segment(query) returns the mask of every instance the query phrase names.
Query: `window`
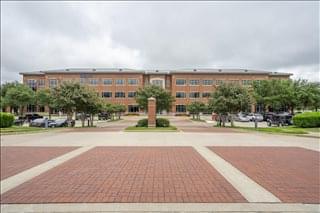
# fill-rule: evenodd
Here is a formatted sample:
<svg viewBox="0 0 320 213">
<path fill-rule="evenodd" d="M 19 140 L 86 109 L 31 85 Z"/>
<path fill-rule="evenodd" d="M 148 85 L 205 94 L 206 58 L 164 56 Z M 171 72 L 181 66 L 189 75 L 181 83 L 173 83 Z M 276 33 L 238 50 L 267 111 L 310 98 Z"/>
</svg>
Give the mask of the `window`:
<svg viewBox="0 0 320 213">
<path fill-rule="evenodd" d="M 209 98 L 211 94 L 210 92 L 203 92 L 202 95 L 203 98 Z"/>
<path fill-rule="evenodd" d="M 138 79 L 128 79 L 128 84 L 131 85 L 137 85 L 138 83 Z"/>
<path fill-rule="evenodd" d="M 115 94 L 115 98 L 125 98 L 125 92 L 116 92 Z"/>
<path fill-rule="evenodd" d="M 116 84 L 119 85 L 124 85 L 125 84 L 125 80 L 123 79 L 116 79 Z"/>
<path fill-rule="evenodd" d="M 90 79 L 90 85 L 97 85 L 98 83 L 98 79 Z"/>
<path fill-rule="evenodd" d="M 186 85 L 186 80 L 184 79 L 176 79 L 176 85 Z"/>
<path fill-rule="evenodd" d="M 45 80 L 43 79 L 39 79 L 38 82 L 38 86 L 40 87 L 44 87 L 45 85 Z"/>
<path fill-rule="evenodd" d="M 131 98 L 135 97 L 136 96 L 136 92 L 128 92 L 128 97 Z"/>
<path fill-rule="evenodd" d="M 184 92 L 177 92 L 176 94 L 176 98 L 186 98 L 186 93 Z"/>
<path fill-rule="evenodd" d="M 152 80 L 151 83 L 153 85 L 160 86 L 158 87 L 163 87 L 164 86 L 163 81 L 164 80 Z"/>
<path fill-rule="evenodd" d="M 186 106 L 184 105 L 176 105 L 176 112 L 181 112 L 179 113 L 183 112 L 186 112 Z"/>
<path fill-rule="evenodd" d="M 128 105 L 128 112 L 130 113 L 134 113 L 139 112 L 139 106 L 135 105 Z"/>
<path fill-rule="evenodd" d="M 239 81 L 237 80 L 230 80 L 229 83 L 234 84 L 239 84 Z"/>
<path fill-rule="evenodd" d="M 199 85 L 200 84 L 200 80 L 194 79 L 193 79 L 189 81 L 190 85 Z"/>
<path fill-rule="evenodd" d="M 200 97 L 200 93 L 198 92 L 191 92 L 190 94 L 189 92 L 189 97 L 192 98 L 199 98 Z"/>
<path fill-rule="evenodd" d="M 242 80 L 242 84 L 245 85 L 249 85 L 253 82 L 250 80 Z"/>
<path fill-rule="evenodd" d="M 102 97 L 107 98 L 112 98 L 112 92 L 102 92 Z"/>
<path fill-rule="evenodd" d="M 27 105 L 27 112 L 36 112 L 36 106 L 34 105 L 29 105 L 31 104 Z"/>
<path fill-rule="evenodd" d="M 34 90 L 36 90 L 37 86 L 37 81 L 33 79 L 28 79 L 27 82 L 28 87 L 29 87 Z"/>
<path fill-rule="evenodd" d="M 221 85 L 225 82 L 222 80 L 218 80 L 216 81 L 217 85 Z"/>
<path fill-rule="evenodd" d="M 204 81 L 203 79 L 203 85 L 213 85 L 213 80 L 209 80 L 205 79 Z"/>
<path fill-rule="evenodd" d="M 104 85 L 112 85 L 112 79 L 104 79 L 103 82 Z"/>
<path fill-rule="evenodd" d="M 49 87 L 52 88 L 57 86 L 57 79 L 49 79 Z"/>
</svg>

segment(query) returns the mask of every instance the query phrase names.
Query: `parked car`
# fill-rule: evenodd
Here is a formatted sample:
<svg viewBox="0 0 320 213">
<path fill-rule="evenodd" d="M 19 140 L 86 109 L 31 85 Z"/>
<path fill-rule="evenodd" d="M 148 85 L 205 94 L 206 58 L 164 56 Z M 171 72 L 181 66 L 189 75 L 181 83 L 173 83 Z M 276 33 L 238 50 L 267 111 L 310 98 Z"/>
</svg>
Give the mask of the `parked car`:
<svg viewBox="0 0 320 213">
<path fill-rule="evenodd" d="M 68 125 L 68 120 L 66 119 L 56 119 L 58 120 L 54 120 L 54 121 L 49 123 L 48 126 L 49 127 L 53 128 L 58 127 L 67 127 Z M 74 120 L 70 121 L 73 123 L 70 125 L 74 126 L 75 121 Z"/>
<path fill-rule="evenodd" d="M 32 121 L 36 119 L 42 118 L 44 117 L 36 113 L 28 113 L 23 116 L 21 116 L 17 119 L 20 120 L 24 120 L 28 122 Z"/>
<path fill-rule="evenodd" d="M 102 112 L 98 114 L 98 120 L 107 120 L 111 118 L 110 114 L 105 112 Z"/>
<path fill-rule="evenodd" d="M 24 124 L 25 120 L 23 119 L 15 119 L 13 125 L 20 126 L 22 126 Z"/>
<path fill-rule="evenodd" d="M 263 120 L 263 115 L 259 113 L 250 113 L 245 117 L 247 117 L 251 120 L 249 121 L 253 121 L 257 120 L 257 122 L 262 122 Z"/>
<path fill-rule="evenodd" d="M 277 126 L 292 125 L 292 115 L 290 113 L 284 112 L 282 113 L 270 113 L 267 119 L 267 125 L 270 126 L 275 125 Z"/>
<path fill-rule="evenodd" d="M 43 127 L 44 129 L 46 120 L 45 118 L 37 118 L 39 119 L 32 120 L 29 124 L 30 127 Z M 48 120 L 48 128 L 50 124 L 51 123 L 55 121 L 53 120 Z"/>
<path fill-rule="evenodd" d="M 249 122 L 250 120 L 250 119 L 246 114 L 242 113 L 238 113 L 235 117 L 234 121 L 235 120 L 236 121 L 245 122 Z"/>
<path fill-rule="evenodd" d="M 82 113 L 77 113 L 76 116 L 75 120 L 76 119 L 77 120 L 81 120 Z M 90 118 L 90 115 L 88 114 L 84 115 L 87 116 L 84 118 L 88 119 L 86 118 Z"/>
</svg>

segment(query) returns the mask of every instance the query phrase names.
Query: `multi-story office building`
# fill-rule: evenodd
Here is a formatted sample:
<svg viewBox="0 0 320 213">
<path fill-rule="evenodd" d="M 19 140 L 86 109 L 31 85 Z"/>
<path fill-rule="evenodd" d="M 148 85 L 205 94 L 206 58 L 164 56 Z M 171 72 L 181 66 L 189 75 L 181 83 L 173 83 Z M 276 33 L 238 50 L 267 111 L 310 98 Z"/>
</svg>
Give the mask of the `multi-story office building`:
<svg viewBox="0 0 320 213">
<path fill-rule="evenodd" d="M 193 69 L 171 70 L 144 70 L 122 69 L 106 69 L 101 68 L 97 69 L 66 69 L 31 72 L 23 72 L 23 82 L 35 90 L 45 88 L 52 88 L 57 86 L 64 81 L 76 81 L 94 88 L 107 101 L 114 103 L 118 103 L 126 105 L 128 113 L 140 112 L 135 99 L 136 91 L 140 88 L 150 84 L 154 84 L 166 89 L 176 98 L 171 110 L 172 113 L 185 113 L 187 104 L 196 101 L 207 102 L 210 95 L 220 84 L 229 82 L 238 83 L 248 87 L 255 80 L 282 79 L 288 79 L 291 74 L 285 73 L 239 69 Z M 29 111 L 35 110 L 34 107 L 29 107 Z"/>
</svg>

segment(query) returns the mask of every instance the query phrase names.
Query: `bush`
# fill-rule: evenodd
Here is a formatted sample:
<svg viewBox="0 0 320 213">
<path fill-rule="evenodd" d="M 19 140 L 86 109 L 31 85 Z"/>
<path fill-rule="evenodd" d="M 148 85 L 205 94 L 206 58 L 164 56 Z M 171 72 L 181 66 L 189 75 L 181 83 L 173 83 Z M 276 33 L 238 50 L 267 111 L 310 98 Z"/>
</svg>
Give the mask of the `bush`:
<svg viewBox="0 0 320 213">
<path fill-rule="evenodd" d="M 9 113 L 0 112 L 0 128 L 12 127 L 11 126 L 13 125 L 14 121 L 14 115 L 13 115 Z"/>
<path fill-rule="evenodd" d="M 320 127 L 320 112 L 304 112 L 306 113 L 299 114 L 294 116 L 293 119 L 294 125 L 298 127 L 308 128 L 315 127 Z"/>
<path fill-rule="evenodd" d="M 138 121 L 136 127 L 147 127 L 148 125 L 148 119 L 142 119 Z"/>
<path fill-rule="evenodd" d="M 162 118 L 157 118 L 156 121 L 156 127 L 169 127 L 170 125 L 170 123 L 168 119 Z"/>
</svg>

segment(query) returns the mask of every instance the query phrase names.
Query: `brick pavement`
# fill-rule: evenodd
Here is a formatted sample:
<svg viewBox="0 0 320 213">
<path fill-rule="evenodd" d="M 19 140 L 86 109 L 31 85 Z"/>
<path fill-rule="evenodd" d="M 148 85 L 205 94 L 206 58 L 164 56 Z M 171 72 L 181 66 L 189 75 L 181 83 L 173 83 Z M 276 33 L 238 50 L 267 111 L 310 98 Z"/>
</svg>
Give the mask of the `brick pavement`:
<svg viewBox="0 0 320 213">
<path fill-rule="evenodd" d="M 170 203 L 177 202 L 216 202 L 223 203 L 246 202 L 244 198 L 207 162 L 191 147 L 97 147 L 85 153 L 68 161 L 61 165 L 44 173 L 25 183 L 3 194 L 1 203 L 62 203 L 71 202 L 75 203 L 84 202 L 143 202 L 166 202 Z"/>
<path fill-rule="evenodd" d="M 259 184 L 278 197 L 281 201 L 289 203 L 320 203 L 320 167 L 319 152 L 309 150 L 301 148 L 283 147 L 210 147 L 214 152 L 229 162 Z"/>
<path fill-rule="evenodd" d="M 1 147 L 1 181 L 9 177 L 17 174 L 23 171 L 31 168 L 47 161 L 64 154 L 73 150 L 78 147 Z"/>
</svg>

